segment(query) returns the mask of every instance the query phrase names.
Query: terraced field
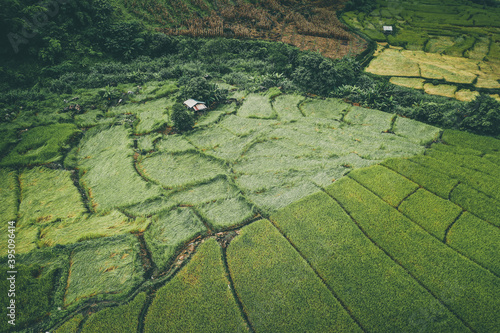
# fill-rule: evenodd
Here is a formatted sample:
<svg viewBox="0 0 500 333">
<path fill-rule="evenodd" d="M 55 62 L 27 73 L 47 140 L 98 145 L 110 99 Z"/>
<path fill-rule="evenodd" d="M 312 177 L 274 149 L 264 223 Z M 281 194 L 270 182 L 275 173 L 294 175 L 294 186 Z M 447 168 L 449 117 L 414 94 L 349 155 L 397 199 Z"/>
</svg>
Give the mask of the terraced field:
<svg viewBox="0 0 500 333">
<path fill-rule="evenodd" d="M 394 84 L 422 90 L 429 94 L 445 96 L 464 101 L 470 101 L 479 95 L 479 91 L 489 92 L 493 98 L 500 99 L 498 92 L 500 88 L 500 61 L 485 61 L 474 59 L 466 59 L 459 57 L 421 51 L 406 50 L 396 47 L 385 48 L 379 45 L 379 52 L 366 69 L 370 73 L 391 77 L 390 82 Z"/>
<path fill-rule="evenodd" d="M 389 113 L 352 106 L 336 99 L 322 99 L 283 94 L 251 93 L 202 116 L 193 130 L 182 135 L 163 133 L 164 124 L 169 122 L 170 96 L 158 96 L 148 101 L 151 106 L 151 128 L 143 132 L 141 122 L 127 120 L 136 109 L 138 118 L 149 110 L 144 104 L 112 107 L 82 138 L 76 149 L 54 148 L 53 156 L 76 169 L 38 162 L 11 169 L 5 166 L 0 169 L 0 189 L 2 221 L 17 220 L 16 243 L 24 276 L 20 276 L 20 329 L 66 332 L 166 332 L 171 331 L 250 332 L 403 331 L 463 331 L 494 332 L 499 325 L 500 265 L 496 254 L 500 251 L 499 208 L 500 141 L 455 131 L 446 131 Z M 19 151 L 14 147 L 5 159 Z"/>
<path fill-rule="evenodd" d="M 428 0 L 423 2 L 403 1 L 384 1 L 380 0 L 373 11 L 369 13 L 353 11 L 344 13 L 343 18 L 348 25 L 378 42 L 380 50 L 367 69 L 368 72 L 380 75 L 391 76 L 391 83 L 413 87 L 417 89 L 424 89 L 426 93 L 451 97 L 461 100 L 472 100 L 479 92 L 487 92 L 499 100 L 500 78 L 500 26 L 497 19 L 500 14 L 500 8 L 479 5 L 467 0 L 459 1 L 446 1 Z M 383 34 L 383 26 L 392 26 L 395 31 L 391 34 Z"/>
</svg>

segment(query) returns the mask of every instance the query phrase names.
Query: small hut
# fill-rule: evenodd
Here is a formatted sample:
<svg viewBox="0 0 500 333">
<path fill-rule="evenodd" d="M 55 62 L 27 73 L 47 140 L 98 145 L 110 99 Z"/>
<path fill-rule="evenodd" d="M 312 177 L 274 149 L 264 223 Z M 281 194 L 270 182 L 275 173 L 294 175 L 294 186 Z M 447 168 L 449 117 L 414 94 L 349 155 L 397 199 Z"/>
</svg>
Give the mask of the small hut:
<svg viewBox="0 0 500 333">
<path fill-rule="evenodd" d="M 187 100 L 182 103 L 188 107 L 188 108 L 193 110 L 196 111 L 201 111 L 207 109 L 205 102 L 198 101 L 193 99 L 189 99 Z"/>
<path fill-rule="evenodd" d="M 383 30 L 384 34 L 392 34 L 393 32 L 393 27 L 391 26 L 383 26 Z"/>
</svg>

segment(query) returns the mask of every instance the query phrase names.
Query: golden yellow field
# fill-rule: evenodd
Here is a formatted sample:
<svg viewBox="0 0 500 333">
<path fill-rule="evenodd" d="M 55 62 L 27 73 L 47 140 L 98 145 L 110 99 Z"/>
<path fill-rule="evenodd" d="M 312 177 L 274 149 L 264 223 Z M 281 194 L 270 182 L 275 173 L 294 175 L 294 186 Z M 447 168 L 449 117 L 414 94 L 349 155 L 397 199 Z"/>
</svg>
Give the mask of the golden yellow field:
<svg viewBox="0 0 500 333">
<path fill-rule="evenodd" d="M 457 87 L 452 85 L 438 84 L 440 85 L 434 85 L 431 83 L 427 83 L 425 84 L 424 85 L 424 91 L 429 94 L 436 95 L 444 96 L 454 98 Z"/>
<path fill-rule="evenodd" d="M 423 89 L 424 87 L 424 79 L 418 78 L 397 77 L 391 77 L 390 82 L 393 84 L 410 88 L 419 89 Z"/>
<path fill-rule="evenodd" d="M 369 73 L 391 77 L 390 83 L 417 89 L 425 89 L 426 93 L 452 97 L 462 100 L 473 100 L 478 93 L 473 88 L 500 89 L 500 62 L 494 61 L 484 61 L 473 57 L 478 54 L 484 43 L 479 42 L 477 46 L 477 54 L 473 53 L 476 48 L 471 51 L 470 58 L 457 57 L 421 51 L 406 50 L 385 45 L 379 45 L 374 58 L 365 70 Z M 424 84 L 425 80 L 442 80 L 451 84 L 443 84 L 435 85 L 428 83 Z M 452 84 L 465 84 L 470 85 L 470 90 L 463 89 L 456 93 L 457 88 Z"/>
</svg>

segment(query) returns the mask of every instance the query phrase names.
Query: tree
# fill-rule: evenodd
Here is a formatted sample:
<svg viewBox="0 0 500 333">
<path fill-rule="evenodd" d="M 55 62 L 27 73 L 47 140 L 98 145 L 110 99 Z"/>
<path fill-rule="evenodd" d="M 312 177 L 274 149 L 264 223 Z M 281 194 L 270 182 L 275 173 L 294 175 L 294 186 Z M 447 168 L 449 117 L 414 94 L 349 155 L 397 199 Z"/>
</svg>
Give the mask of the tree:
<svg viewBox="0 0 500 333">
<path fill-rule="evenodd" d="M 464 118 L 460 125 L 460 129 L 469 131 L 485 135 L 500 135 L 500 102 L 485 94 L 481 94 L 478 98 L 466 104 Z"/>
<path fill-rule="evenodd" d="M 227 97 L 227 91 L 219 88 L 215 83 L 211 83 L 203 77 L 194 77 L 188 81 L 186 85 L 181 88 L 181 96 L 185 99 L 194 99 L 205 102 L 209 105 L 215 102 L 219 102 Z"/>
<path fill-rule="evenodd" d="M 188 131 L 192 129 L 194 125 L 194 118 L 182 104 L 177 103 L 172 107 L 171 119 L 173 123 L 175 128 L 180 132 Z"/>
</svg>

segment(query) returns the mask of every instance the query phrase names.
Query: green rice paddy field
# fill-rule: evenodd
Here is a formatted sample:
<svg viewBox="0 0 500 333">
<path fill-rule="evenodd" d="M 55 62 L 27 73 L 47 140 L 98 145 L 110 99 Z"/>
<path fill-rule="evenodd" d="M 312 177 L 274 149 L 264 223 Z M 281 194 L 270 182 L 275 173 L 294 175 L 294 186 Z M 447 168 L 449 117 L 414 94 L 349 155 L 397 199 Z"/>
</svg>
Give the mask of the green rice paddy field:
<svg viewBox="0 0 500 333">
<path fill-rule="evenodd" d="M 8 149 L 0 163 L 0 190 L 2 250 L 8 239 L 8 221 L 17 221 L 15 234 L 18 268 L 18 320 L 14 331 L 40 332 L 498 332 L 500 317 L 500 140 L 434 127 L 381 111 L 356 107 L 336 99 L 311 98 L 297 95 L 242 93 L 237 103 L 224 105 L 200 117 L 194 129 L 184 134 L 167 134 L 175 92 L 150 96 L 147 100 L 109 108 L 98 117 L 89 115 L 87 125 L 39 125 L 21 133 L 19 142 Z M 0 272 L 2 288 L 7 288 L 6 269 Z M 0 331 L 12 331 L 5 320 L 0 322 Z M 8 257 L 0 259 L 4 268 Z M 3 308 L 9 300 L 1 298 Z"/>
<path fill-rule="evenodd" d="M 426 93 L 456 98 L 465 101 L 473 100 L 481 92 L 487 93 L 498 99 L 500 88 L 499 74 L 500 62 L 500 8 L 484 6 L 467 0 L 455 1 L 447 0 L 406 1 L 378 0 L 375 9 L 368 13 L 356 11 L 346 12 L 342 17 L 350 27 L 363 33 L 370 38 L 378 42 L 381 49 L 366 70 L 377 75 L 391 76 L 391 83 L 419 89 L 424 89 Z M 383 26 L 393 26 L 393 33 L 383 34 Z"/>
</svg>

